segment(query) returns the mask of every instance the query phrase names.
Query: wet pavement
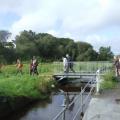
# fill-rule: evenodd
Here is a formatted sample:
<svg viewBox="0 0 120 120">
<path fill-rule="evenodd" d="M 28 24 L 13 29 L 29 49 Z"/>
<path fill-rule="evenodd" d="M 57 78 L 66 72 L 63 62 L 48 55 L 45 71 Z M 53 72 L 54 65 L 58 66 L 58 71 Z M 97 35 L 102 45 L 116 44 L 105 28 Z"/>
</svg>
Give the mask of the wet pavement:
<svg viewBox="0 0 120 120">
<path fill-rule="evenodd" d="M 120 83 L 118 83 L 118 85 L 113 89 L 103 91 L 100 95 L 96 96 L 93 97 L 90 103 L 86 112 L 85 113 L 83 120 L 120 120 Z"/>
</svg>

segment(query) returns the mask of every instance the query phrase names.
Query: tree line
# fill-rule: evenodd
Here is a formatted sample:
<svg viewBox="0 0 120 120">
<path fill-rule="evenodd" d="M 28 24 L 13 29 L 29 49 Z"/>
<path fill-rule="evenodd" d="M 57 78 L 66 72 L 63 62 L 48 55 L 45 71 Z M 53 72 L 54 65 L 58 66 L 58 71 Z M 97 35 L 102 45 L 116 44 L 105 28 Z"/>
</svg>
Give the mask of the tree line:
<svg viewBox="0 0 120 120">
<path fill-rule="evenodd" d="M 27 31 L 25 30 L 19 33 L 21 34 L 17 35 L 16 34 L 15 40 L 12 40 L 12 42 L 8 42 L 7 40 L 10 36 L 12 34 L 8 31 L 2 30 L 0 32 L 0 62 L 7 63 L 12 63 L 18 58 L 22 59 L 23 60 L 28 60 L 32 58 L 32 56 L 36 56 L 42 61 L 46 61 L 46 62 L 50 61 L 61 60 L 62 57 L 66 55 L 64 54 L 69 54 L 72 58 L 73 60 L 78 61 L 108 61 L 112 59 L 113 57 L 113 53 L 111 50 L 110 46 L 106 47 L 103 47 L 101 46 L 98 52 L 94 50 L 92 45 L 90 43 L 78 41 L 74 41 L 73 39 L 67 38 L 58 38 L 51 35 L 47 33 L 36 33 L 31 30 Z"/>
</svg>

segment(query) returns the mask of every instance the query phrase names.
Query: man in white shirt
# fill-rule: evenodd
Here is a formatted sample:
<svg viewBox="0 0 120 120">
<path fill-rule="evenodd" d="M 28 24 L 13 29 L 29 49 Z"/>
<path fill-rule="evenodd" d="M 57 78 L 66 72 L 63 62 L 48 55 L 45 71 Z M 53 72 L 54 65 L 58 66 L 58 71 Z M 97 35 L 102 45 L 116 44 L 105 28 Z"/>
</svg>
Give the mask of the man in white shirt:
<svg viewBox="0 0 120 120">
<path fill-rule="evenodd" d="M 67 73 L 68 71 L 68 62 L 66 57 L 63 57 L 63 62 L 64 72 Z"/>
</svg>

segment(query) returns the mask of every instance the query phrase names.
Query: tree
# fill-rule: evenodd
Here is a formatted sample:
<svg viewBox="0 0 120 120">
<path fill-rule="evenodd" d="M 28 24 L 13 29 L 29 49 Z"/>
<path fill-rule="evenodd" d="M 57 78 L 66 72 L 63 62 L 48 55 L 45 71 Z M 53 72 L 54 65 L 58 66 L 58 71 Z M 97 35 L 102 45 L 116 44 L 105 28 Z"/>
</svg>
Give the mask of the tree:
<svg viewBox="0 0 120 120">
<path fill-rule="evenodd" d="M 0 63 L 12 63 L 13 61 L 14 59 L 15 61 L 15 55 L 14 44 L 11 42 L 7 42 L 7 39 L 10 37 L 11 33 L 7 31 L 3 30 L 1 30 L 0 33 Z"/>
<path fill-rule="evenodd" d="M 82 42 L 76 42 L 76 60 L 77 60 L 83 61 L 94 60 L 95 57 L 94 56 L 96 55 L 92 56 L 91 55 L 95 54 L 95 50 L 94 52 L 92 45 L 88 44 L 90 43 Z M 94 58 L 93 59 L 93 57 L 94 57 Z"/>
<path fill-rule="evenodd" d="M 18 55 L 23 57 L 25 59 L 30 58 L 35 55 L 37 55 L 38 51 L 37 47 L 36 46 L 35 40 L 36 38 L 35 39 L 36 35 L 34 31 L 33 33 L 30 29 L 30 31 L 25 31 L 25 30 L 21 32 L 19 36 L 18 34 L 16 37 L 15 45 L 16 43 L 16 51 Z"/>
<path fill-rule="evenodd" d="M 83 60 L 88 61 L 96 61 L 97 59 L 98 53 L 94 50 L 92 49 L 94 48 L 88 48 L 88 50 L 84 53 L 84 57 L 85 59 Z"/>
<path fill-rule="evenodd" d="M 13 42 L 6 42 L 4 45 L 4 47 L 12 49 L 14 49 L 15 46 Z"/>
<path fill-rule="evenodd" d="M 3 43 L 7 42 L 7 40 L 11 35 L 11 33 L 5 30 L 0 30 L 0 42 Z"/>
<path fill-rule="evenodd" d="M 6 48 L 5 45 L 4 47 L 2 43 L 0 43 L 0 63 L 11 63 L 15 60 L 16 56 L 15 51 L 13 48 Z"/>
<path fill-rule="evenodd" d="M 104 60 L 110 60 L 108 59 L 112 58 L 113 54 L 111 51 L 110 47 L 106 48 L 102 47 L 100 48 L 99 55 L 98 54 L 93 48 L 94 47 L 90 44 L 85 42 L 75 42 L 74 40 L 67 38 L 57 38 L 49 34 L 45 33 L 40 33 L 36 34 L 36 33 L 30 30 L 31 31 L 27 31 L 25 30 L 21 32 L 19 36 L 18 34 L 16 37 L 15 45 L 16 43 L 16 49 L 15 49 L 17 54 L 26 60 L 27 59 L 29 59 L 33 56 L 37 56 L 41 58 L 49 61 L 54 60 L 61 60 L 62 56 L 65 56 L 65 54 L 69 54 L 72 58 L 74 60 L 83 61 L 87 61 Z"/>
<path fill-rule="evenodd" d="M 110 45 L 109 47 L 100 47 L 99 51 L 98 60 L 104 61 L 108 60 L 109 61 L 113 58 L 113 54 L 111 50 L 111 49 Z"/>
</svg>

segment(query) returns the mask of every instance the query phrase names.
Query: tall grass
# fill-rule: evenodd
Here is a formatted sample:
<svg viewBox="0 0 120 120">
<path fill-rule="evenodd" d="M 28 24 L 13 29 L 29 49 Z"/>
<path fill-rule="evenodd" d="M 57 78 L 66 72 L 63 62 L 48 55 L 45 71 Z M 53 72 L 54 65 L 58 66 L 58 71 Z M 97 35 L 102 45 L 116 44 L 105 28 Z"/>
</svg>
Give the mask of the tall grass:
<svg viewBox="0 0 120 120">
<path fill-rule="evenodd" d="M 30 76 L 29 73 L 29 66 L 28 64 L 24 64 L 23 70 L 23 74 L 17 73 L 16 68 L 16 66 L 14 65 L 3 66 L 1 70 L 0 77 L 0 96 L 1 96 L 17 97 L 18 96 L 32 98 L 41 98 L 41 99 L 46 97 L 48 92 L 50 92 L 52 88 L 51 89 L 51 85 L 54 82 L 52 78 L 52 72 L 50 68 L 51 64 L 40 64 L 38 68 L 38 71 L 40 75 L 36 76 L 38 75 Z"/>
<path fill-rule="evenodd" d="M 35 76 L 24 75 L 20 76 L 22 75 L 16 75 L 18 76 L 13 76 L 0 80 L 0 95 L 3 96 L 9 96 L 13 97 L 20 96 L 34 98 L 44 97 L 45 93 L 46 95 L 48 91 L 49 92 L 50 89 L 49 89 L 53 81 L 52 82 L 52 78 L 45 77 L 41 76 L 43 77 Z"/>
<path fill-rule="evenodd" d="M 23 74 L 17 74 L 16 67 L 16 65 L 11 65 L 3 66 L 0 73 L 0 96 L 8 96 L 12 97 L 21 96 L 31 98 L 45 98 L 46 94 L 52 90 L 51 86 L 54 82 L 52 78 L 52 76 L 54 72 L 58 72 L 62 71 L 63 73 L 63 66 L 62 62 L 58 62 L 60 63 L 40 63 L 38 67 L 38 69 L 39 75 L 30 76 L 29 73 L 29 64 L 25 63 L 23 65 Z M 76 71 L 92 71 L 92 70 L 96 71 L 99 67 L 106 66 L 111 67 L 111 63 L 109 63 L 103 62 L 105 63 L 99 62 L 76 62 L 74 65 L 75 72 Z M 112 84 L 111 81 L 105 80 L 105 83 L 104 81 L 103 86 L 104 88 L 111 85 Z M 112 79 L 111 77 L 110 79 Z M 61 71 L 58 71 L 59 70 Z M 108 86 L 105 86 L 106 85 Z"/>
<path fill-rule="evenodd" d="M 114 88 L 117 84 L 117 78 L 115 76 L 114 72 L 112 71 L 107 73 L 103 76 L 103 81 L 101 83 L 101 89 L 110 89 Z"/>
</svg>

